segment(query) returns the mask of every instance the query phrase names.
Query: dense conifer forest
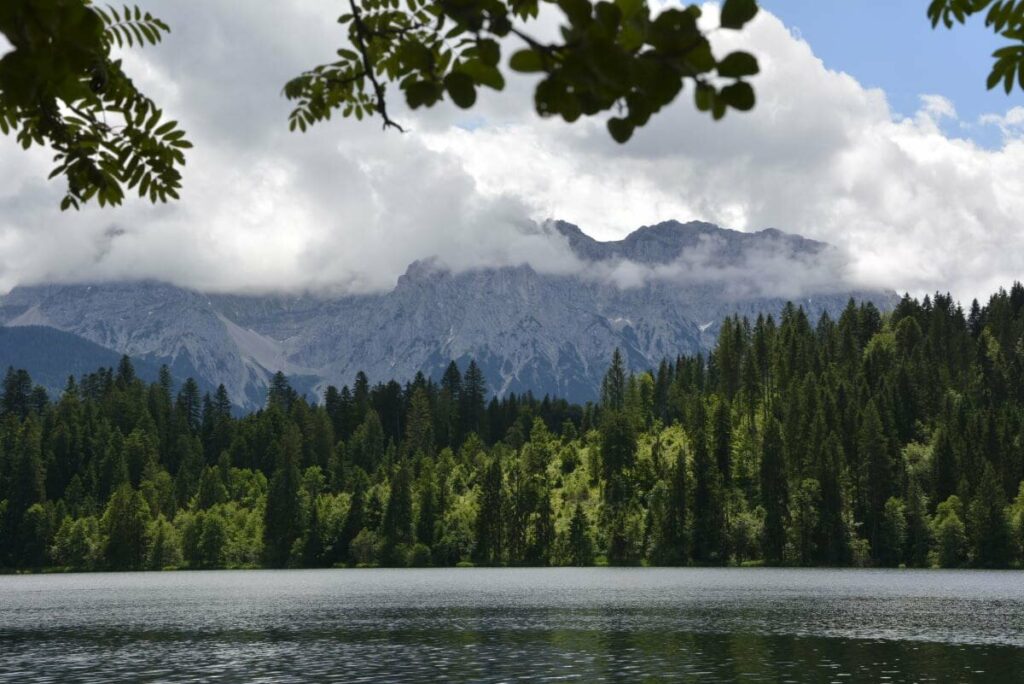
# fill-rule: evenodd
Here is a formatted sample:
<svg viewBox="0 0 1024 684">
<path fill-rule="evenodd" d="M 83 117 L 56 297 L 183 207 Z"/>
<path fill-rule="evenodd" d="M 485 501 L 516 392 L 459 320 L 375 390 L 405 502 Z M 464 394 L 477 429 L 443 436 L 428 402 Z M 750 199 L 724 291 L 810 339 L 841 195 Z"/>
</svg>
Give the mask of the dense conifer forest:
<svg viewBox="0 0 1024 684">
<path fill-rule="evenodd" d="M 441 379 L 372 385 L 359 373 L 352 387 L 328 388 L 321 403 L 311 404 L 275 375 L 264 410 L 236 418 L 224 387 L 204 397 L 191 379 L 177 387 L 166 370 L 150 385 L 137 378 L 130 362 L 71 380 L 54 401 L 23 371 L 7 371 L 0 407 L 0 564 L 10 569 L 130 569 L 264 567 L 647 564 L 1003 567 L 1021 564 L 1024 542 L 1024 289 L 1019 283 L 965 312 L 947 295 L 901 300 L 890 314 L 852 301 L 839 317 L 811 321 L 802 309 L 789 304 L 779 318 L 726 319 L 712 354 L 667 360 L 650 372 L 629 374 L 617 351 L 603 382 L 600 402 L 583 406 L 529 395 L 491 398 L 478 366 L 451 364 Z"/>
</svg>

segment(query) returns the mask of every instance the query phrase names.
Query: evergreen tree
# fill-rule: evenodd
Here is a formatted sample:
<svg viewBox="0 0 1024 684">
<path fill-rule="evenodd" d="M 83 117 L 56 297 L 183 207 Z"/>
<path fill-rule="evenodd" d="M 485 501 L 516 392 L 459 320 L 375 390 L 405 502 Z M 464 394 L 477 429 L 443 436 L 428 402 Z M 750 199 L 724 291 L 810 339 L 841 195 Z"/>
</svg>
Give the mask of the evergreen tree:
<svg viewBox="0 0 1024 684">
<path fill-rule="evenodd" d="M 684 453 L 680 452 L 672 471 L 672 477 L 661 536 L 662 548 L 658 551 L 657 556 L 663 565 L 685 565 L 689 559 L 688 520 L 688 484 L 686 459 Z"/>
<path fill-rule="evenodd" d="M 1005 495 L 995 471 L 991 464 L 986 462 L 983 473 L 968 515 L 972 562 L 975 566 L 1000 568 L 1006 567 L 1009 561 L 1010 537 L 1008 524 L 1005 513 Z"/>
<path fill-rule="evenodd" d="M 532 538 L 527 558 L 530 565 L 545 566 L 550 565 L 552 551 L 555 541 L 555 532 L 554 511 L 552 505 L 550 491 L 545 488 L 538 498 L 537 506 L 533 519 Z"/>
<path fill-rule="evenodd" d="M 732 428 L 729 404 L 724 399 L 714 403 L 711 417 L 712 429 L 712 453 L 721 478 L 723 489 L 727 491 L 732 485 Z"/>
<path fill-rule="evenodd" d="M 600 451 L 603 477 L 606 483 L 605 498 L 610 505 L 617 505 L 624 502 L 628 497 L 627 483 L 624 475 L 634 466 L 637 447 L 637 439 L 633 423 L 623 411 L 606 410 L 603 415 L 601 426 L 601 440 Z"/>
<path fill-rule="evenodd" d="M 886 501 L 880 523 L 880 529 L 877 538 L 877 544 L 874 548 L 874 554 L 881 566 L 895 567 L 901 564 L 907 533 L 907 526 L 905 506 L 902 500 L 896 497 L 891 497 Z"/>
<path fill-rule="evenodd" d="M 622 411 L 625 406 L 626 384 L 626 378 L 623 358 L 617 347 L 613 353 L 610 367 L 603 378 L 601 396 L 601 406 L 606 410 L 614 412 Z"/>
<path fill-rule="evenodd" d="M 577 566 L 587 566 L 593 563 L 594 551 L 589 522 L 581 504 L 577 504 L 570 523 L 568 541 L 568 560 L 570 565 Z"/>
<path fill-rule="evenodd" d="M 138 570 L 145 568 L 148 555 L 148 529 L 150 521 L 149 507 L 141 494 L 127 483 L 123 483 L 112 495 L 103 515 L 101 526 L 105 540 L 104 557 L 107 567 L 116 570 Z"/>
<path fill-rule="evenodd" d="M 486 407 L 485 403 L 487 394 L 486 382 L 482 372 L 474 361 L 471 361 L 463 377 L 459 398 L 459 416 L 462 424 L 461 435 L 465 436 L 471 433 L 476 433 L 483 438 L 487 437 L 485 418 L 486 414 Z"/>
<path fill-rule="evenodd" d="M 413 392 L 410 406 L 408 419 L 406 423 L 406 447 L 409 453 L 422 453 L 428 455 L 433 455 L 435 446 L 434 433 L 434 421 L 431 410 L 429 398 L 424 388 L 420 387 Z"/>
<path fill-rule="evenodd" d="M 391 479 L 390 493 L 383 521 L 383 539 L 384 543 L 382 558 L 384 565 L 406 565 L 406 547 L 413 542 L 413 509 L 411 487 L 411 475 L 407 465 L 402 465 Z"/>
<path fill-rule="evenodd" d="M 806 478 L 800 482 L 793 492 L 790 504 L 791 519 L 790 532 L 790 545 L 793 555 L 792 561 L 798 565 L 807 566 L 812 565 L 819 554 L 817 547 L 817 536 L 821 507 L 821 485 L 816 479 Z"/>
<path fill-rule="evenodd" d="M 875 403 L 870 401 L 863 413 L 858 441 L 858 451 L 866 466 L 867 507 L 865 514 L 869 540 L 873 550 L 878 550 L 883 543 L 880 537 L 883 518 L 886 504 L 893 492 L 893 469 L 884 429 Z"/>
<path fill-rule="evenodd" d="M 701 564 L 723 564 L 729 559 L 726 547 L 726 526 L 725 505 L 722 478 L 719 468 L 708 448 L 706 433 L 704 427 L 705 421 L 702 404 L 697 405 L 701 407 L 695 419 L 696 427 L 692 436 L 694 485 L 693 510 L 692 552 L 694 561 Z"/>
<path fill-rule="evenodd" d="M 760 480 L 762 503 L 766 513 L 763 544 L 765 560 L 772 564 L 779 564 L 783 561 L 786 538 L 786 520 L 788 516 L 788 497 L 781 427 L 776 419 L 770 418 L 766 424 L 761 453 Z"/>
<path fill-rule="evenodd" d="M 963 567 L 967 560 L 967 536 L 963 520 L 963 507 L 958 497 L 954 495 L 938 505 L 933 524 L 934 532 L 937 542 L 937 560 L 940 567 L 947 568 Z"/>
<path fill-rule="evenodd" d="M 486 565 L 499 565 L 503 558 L 503 535 L 504 531 L 503 516 L 503 472 L 500 462 L 495 458 L 490 463 L 485 473 L 479 498 L 476 528 L 477 532 L 476 545 L 474 552 L 475 562 Z"/>
<path fill-rule="evenodd" d="M 268 486 L 264 521 L 264 560 L 269 567 L 285 567 L 289 561 L 293 545 L 303 532 L 303 524 L 301 502 L 299 497 L 300 475 L 298 464 L 301 456 L 301 436 L 297 428 L 291 426 L 285 432 L 275 449 L 277 464 Z"/>
<path fill-rule="evenodd" d="M 816 545 L 818 552 L 816 561 L 826 565 L 841 566 L 850 563 L 850 545 L 849 532 L 844 517 L 846 506 L 843 494 L 842 477 L 843 460 L 841 442 L 833 431 L 824 443 L 819 476 L 821 497 L 821 503 L 818 518 L 819 524 Z"/>
<path fill-rule="evenodd" d="M 201 424 L 202 403 L 198 385 L 193 378 L 188 378 L 185 382 L 176 399 L 175 411 L 184 429 L 194 433 L 199 431 Z"/>
</svg>

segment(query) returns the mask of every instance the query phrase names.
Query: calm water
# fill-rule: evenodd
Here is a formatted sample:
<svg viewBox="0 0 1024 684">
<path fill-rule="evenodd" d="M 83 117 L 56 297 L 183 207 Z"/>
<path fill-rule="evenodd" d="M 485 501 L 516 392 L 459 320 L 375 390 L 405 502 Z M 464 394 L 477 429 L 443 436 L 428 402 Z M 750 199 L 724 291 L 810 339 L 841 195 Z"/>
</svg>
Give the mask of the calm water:
<svg viewBox="0 0 1024 684">
<path fill-rule="evenodd" d="M 212 681 L 217 682 L 514 680 L 643 681 L 969 681 L 1024 682 L 1024 573 L 1007 572 L 721 569 L 505 569 L 242 571 L 11 576 L 0 577 L 0 682 Z"/>
</svg>

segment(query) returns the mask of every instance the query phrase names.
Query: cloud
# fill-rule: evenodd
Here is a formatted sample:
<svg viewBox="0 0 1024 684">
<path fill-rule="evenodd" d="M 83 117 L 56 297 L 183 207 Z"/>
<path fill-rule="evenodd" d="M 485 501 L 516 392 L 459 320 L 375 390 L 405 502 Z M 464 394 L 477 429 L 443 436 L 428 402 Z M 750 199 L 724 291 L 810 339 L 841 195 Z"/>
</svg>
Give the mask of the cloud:
<svg viewBox="0 0 1024 684">
<path fill-rule="evenodd" d="M 961 297 L 980 296 L 1024 273 L 1024 236 L 1016 218 L 1024 214 L 1024 134 L 1019 109 L 981 121 L 1000 128 L 1004 140 L 993 150 L 945 133 L 940 123 L 960 123 L 952 101 L 925 93 L 917 116 L 902 119 L 892 112 L 884 94 L 822 64 L 811 47 L 765 10 L 743 33 L 717 32 L 716 50 L 746 48 L 758 54 L 764 72 L 755 79 L 759 106 L 750 114 L 731 113 L 720 123 L 694 111 L 688 90 L 623 147 L 611 142 L 600 119 L 574 123 L 540 120 L 532 111 L 533 78 L 513 75 L 505 93 L 484 93 L 470 113 L 443 104 L 427 112 L 408 112 L 393 98 L 407 134 L 382 133 L 375 122 L 331 121 L 304 135 L 288 134 L 282 85 L 292 74 L 331 58 L 342 37 L 336 4 L 321 0 L 280 3 L 239 3 L 217 0 L 195 5 L 155 0 L 146 7 L 169 22 L 174 32 L 161 46 L 126 53 L 126 65 L 141 86 L 186 127 L 196 146 L 189 157 L 182 201 L 155 207 L 135 199 L 122 208 L 59 213 L 60 181 L 46 182 L 50 155 L 45 149 L 22 153 L 8 137 L 0 140 L 0 288 L 49 280 L 156 278 L 200 289 L 223 291 L 300 290 L 372 291 L 390 288 L 411 261 L 431 257 L 452 270 L 526 263 L 549 273 L 585 272 L 564 241 L 541 228 L 546 218 L 565 218 L 601 239 L 618 239 L 637 226 L 669 219 L 703 219 L 746 231 L 770 226 L 834 243 L 840 260 L 787 269 L 776 254 L 711 274 L 698 253 L 675 265 L 655 268 L 619 263 L 588 271 L 625 287 L 652 279 L 716 278 L 740 291 L 759 278 L 763 287 L 787 293 L 831 284 L 841 263 L 850 282 L 921 292 L 948 288 Z M 541 31 L 556 29 L 557 13 L 544 13 Z M 716 8 L 707 5 L 707 22 L 716 23 Z"/>
</svg>

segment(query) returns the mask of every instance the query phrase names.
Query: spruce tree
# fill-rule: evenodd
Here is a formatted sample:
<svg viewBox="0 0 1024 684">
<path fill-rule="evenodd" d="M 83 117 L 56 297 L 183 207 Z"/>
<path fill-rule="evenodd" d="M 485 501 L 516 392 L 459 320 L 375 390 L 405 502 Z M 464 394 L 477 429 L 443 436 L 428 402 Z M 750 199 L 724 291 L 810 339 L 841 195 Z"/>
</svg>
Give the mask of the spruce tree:
<svg viewBox="0 0 1024 684">
<path fill-rule="evenodd" d="M 385 565 L 399 566 L 406 565 L 407 547 L 413 542 L 413 508 L 411 486 L 411 474 L 407 465 L 403 464 L 391 479 L 389 496 L 382 524 L 383 542 L 382 560 Z"/>
<path fill-rule="evenodd" d="M 968 530 L 971 547 L 972 563 L 977 567 L 1002 568 L 1007 566 L 1009 561 L 1010 538 L 1008 522 L 1005 513 L 1005 496 L 997 475 L 990 462 L 986 462 L 979 485 L 968 514 Z"/>
<path fill-rule="evenodd" d="M 503 558 L 503 543 L 504 529 L 503 473 L 501 465 L 497 458 L 493 458 L 487 467 L 480 492 L 476 526 L 476 544 L 473 557 L 477 563 L 487 565 L 499 565 Z"/>
<path fill-rule="evenodd" d="M 297 428 L 289 426 L 275 448 L 276 456 L 276 466 L 268 486 L 264 519 L 264 561 L 268 566 L 280 568 L 288 564 L 294 543 L 303 533 L 303 524 L 301 502 L 299 495 L 300 483 L 299 461 L 301 457 L 301 436 Z"/>
<path fill-rule="evenodd" d="M 780 564 L 783 560 L 786 541 L 786 523 L 788 516 L 788 496 L 781 427 L 776 419 L 769 417 L 763 437 L 761 453 L 760 479 L 762 502 L 766 515 L 765 520 L 763 545 L 765 561 L 771 564 Z"/>
<path fill-rule="evenodd" d="M 582 567 L 592 565 L 594 558 L 594 551 L 589 522 L 581 504 L 577 503 L 573 516 L 570 522 L 568 542 L 568 560 L 570 565 Z"/>
<path fill-rule="evenodd" d="M 692 436 L 694 488 L 693 509 L 692 552 L 695 563 L 702 564 L 722 564 L 727 563 L 725 499 L 721 472 L 708 447 L 707 435 L 704 426 L 705 419 L 702 407 L 696 419 L 696 427 Z"/>
</svg>

